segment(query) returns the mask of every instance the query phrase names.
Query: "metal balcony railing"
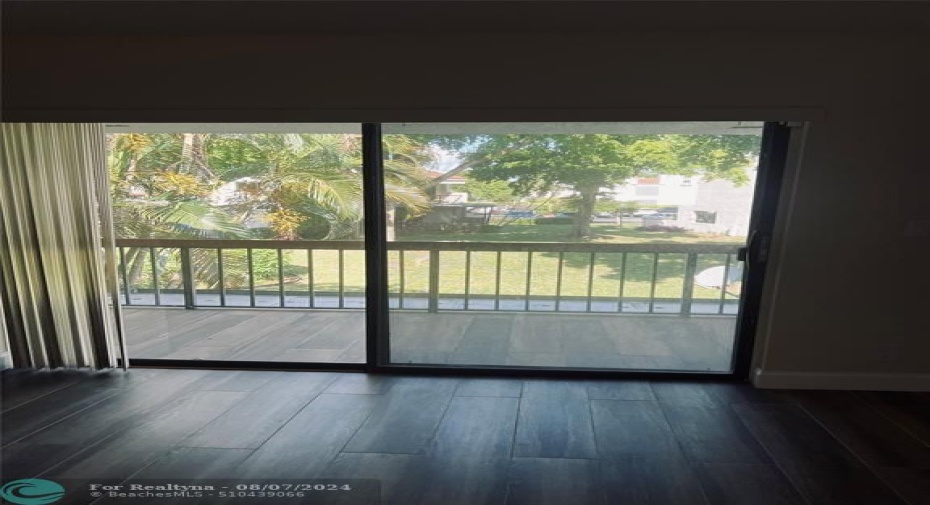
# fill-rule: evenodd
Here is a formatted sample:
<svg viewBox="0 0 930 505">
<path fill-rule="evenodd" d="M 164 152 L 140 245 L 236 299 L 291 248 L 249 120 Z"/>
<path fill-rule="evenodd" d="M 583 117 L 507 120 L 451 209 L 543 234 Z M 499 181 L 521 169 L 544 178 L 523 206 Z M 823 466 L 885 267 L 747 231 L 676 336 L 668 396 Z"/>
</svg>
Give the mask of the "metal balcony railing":
<svg viewBox="0 0 930 505">
<path fill-rule="evenodd" d="M 694 279 L 700 271 L 715 267 L 723 272 L 722 279 L 731 279 L 740 267 L 736 259 L 738 245 L 696 244 L 625 244 L 493 242 L 402 242 L 389 242 L 389 307 L 397 309 L 437 312 L 449 310 L 494 311 L 602 312 L 693 315 L 698 314 L 736 315 L 738 297 L 725 281 L 718 287 L 697 286 Z M 364 308 L 364 243 L 360 241 L 200 240 L 194 239 L 117 239 L 122 303 L 135 306 L 338 309 Z"/>
</svg>

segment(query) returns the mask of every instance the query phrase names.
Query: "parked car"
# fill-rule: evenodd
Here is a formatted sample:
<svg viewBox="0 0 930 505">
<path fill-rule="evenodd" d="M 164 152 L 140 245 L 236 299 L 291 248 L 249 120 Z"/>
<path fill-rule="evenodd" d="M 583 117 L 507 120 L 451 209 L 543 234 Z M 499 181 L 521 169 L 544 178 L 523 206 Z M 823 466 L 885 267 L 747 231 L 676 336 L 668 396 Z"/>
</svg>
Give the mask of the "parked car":
<svg viewBox="0 0 930 505">
<path fill-rule="evenodd" d="M 654 212 L 652 213 L 639 216 L 643 219 L 654 219 L 673 220 L 677 220 L 677 214 L 671 213 Z"/>
<path fill-rule="evenodd" d="M 506 212 L 505 217 L 514 218 L 532 218 L 536 216 L 535 212 L 530 210 L 511 210 Z"/>
</svg>

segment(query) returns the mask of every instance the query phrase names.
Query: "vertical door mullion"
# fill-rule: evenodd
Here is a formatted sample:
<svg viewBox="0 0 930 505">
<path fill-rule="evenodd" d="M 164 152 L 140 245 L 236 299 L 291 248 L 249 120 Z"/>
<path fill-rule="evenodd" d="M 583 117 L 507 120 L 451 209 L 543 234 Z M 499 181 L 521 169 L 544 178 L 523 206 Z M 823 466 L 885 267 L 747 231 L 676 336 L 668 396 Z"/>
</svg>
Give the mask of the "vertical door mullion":
<svg viewBox="0 0 930 505">
<path fill-rule="evenodd" d="M 362 128 L 362 152 L 366 278 L 366 362 L 369 368 L 385 365 L 390 362 L 389 336 L 388 263 L 386 227 L 387 223 L 385 206 L 383 172 L 382 137 L 381 125 L 377 123 L 363 123 Z"/>
<path fill-rule="evenodd" d="M 767 122 L 764 127 L 750 221 L 750 237 L 761 237 L 765 240 L 769 240 L 775 224 L 777 205 L 787 162 L 792 128 L 785 123 Z M 736 377 L 745 377 L 749 375 L 753 347 L 753 343 L 761 301 L 766 259 L 752 261 L 758 251 L 753 251 L 759 242 L 745 245 L 751 250 L 749 260 L 744 265 L 742 280 L 743 284 L 739 302 L 735 343 L 733 353 L 733 372 Z"/>
</svg>

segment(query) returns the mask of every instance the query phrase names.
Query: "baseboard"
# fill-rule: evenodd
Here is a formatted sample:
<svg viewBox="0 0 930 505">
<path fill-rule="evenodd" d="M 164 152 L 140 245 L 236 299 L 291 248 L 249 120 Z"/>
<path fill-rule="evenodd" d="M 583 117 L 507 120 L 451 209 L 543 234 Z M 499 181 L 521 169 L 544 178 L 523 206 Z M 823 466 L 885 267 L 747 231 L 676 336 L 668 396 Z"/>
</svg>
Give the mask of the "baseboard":
<svg viewBox="0 0 930 505">
<path fill-rule="evenodd" d="M 930 374 L 913 374 L 905 373 L 901 374 L 881 373 L 833 373 L 768 371 L 757 369 L 752 373 L 752 382 L 757 388 L 766 389 L 805 389 L 850 390 L 903 391 L 930 391 Z"/>
</svg>

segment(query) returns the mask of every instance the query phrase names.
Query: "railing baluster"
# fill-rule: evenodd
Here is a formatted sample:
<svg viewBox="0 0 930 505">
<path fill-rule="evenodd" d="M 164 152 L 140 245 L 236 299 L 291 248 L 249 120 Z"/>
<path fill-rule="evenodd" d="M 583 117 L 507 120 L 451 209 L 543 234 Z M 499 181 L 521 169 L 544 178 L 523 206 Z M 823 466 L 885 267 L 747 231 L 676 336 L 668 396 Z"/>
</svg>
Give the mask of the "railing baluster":
<svg viewBox="0 0 930 505">
<path fill-rule="evenodd" d="M 187 247 L 180 247 L 179 251 L 181 262 L 181 269 L 184 297 L 184 305 L 186 309 L 192 309 L 196 308 L 196 296 L 195 275 L 193 263 L 191 257 L 191 250 Z"/>
<path fill-rule="evenodd" d="M 553 313 L 565 310 L 591 312 L 601 310 L 601 304 L 610 302 L 613 295 L 601 296 L 597 289 L 599 260 L 609 257 L 619 279 L 616 295 L 617 313 L 631 311 L 623 306 L 630 291 L 626 286 L 633 261 L 644 261 L 651 254 L 652 271 L 648 291 L 648 313 L 655 313 L 660 304 L 659 277 L 663 254 L 675 254 L 675 262 L 684 261 L 684 275 L 679 313 L 686 316 L 692 313 L 699 298 L 695 277 L 703 255 L 725 256 L 724 278 L 715 313 L 726 314 L 731 297 L 727 281 L 738 266 L 735 262 L 736 248 L 722 245 L 656 244 L 558 244 L 425 242 L 416 245 L 417 261 L 426 253 L 430 262 L 427 309 L 439 311 L 443 296 L 463 296 L 462 310 L 542 310 L 532 302 L 551 295 L 543 292 L 534 295 L 535 283 L 542 265 L 534 257 L 541 253 L 557 258 L 554 296 L 546 304 L 554 300 Z M 195 271 L 196 249 L 215 251 L 219 306 L 226 307 L 233 301 L 226 283 L 225 250 L 246 250 L 249 307 L 263 307 L 257 287 L 264 280 L 258 278 L 255 252 L 264 248 L 276 251 L 279 307 L 288 307 L 289 288 L 286 283 L 286 263 L 288 250 L 307 250 L 307 284 L 310 308 L 317 308 L 314 248 L 338 254 L 338 308 L 351 308 L 347 294 L 355 288 L 346 269 L 351 260 L 346 251 L 361 250 L 361 243 L 353 241 L 271 241 L 267 244 L 232 240 L 140 239 L 120 239 L 117 244 L 120 263 L 118 268 L 123 296 L 121 303 L 134 306 L 132 294 L 137 288 L 130 277 L 137 262 L 151 261 L 153 305 L 171 303 L 163 296 L 166 286 L 159 277 L 166 272 L 161 261 L 164 251 L 180 251 L 184 286 L 184 307 L 197 308 Z M 465 267 L 463 291 L 442 291 L 442 251 L 464 253 L 464 261 L 457 255 L 455 260 Z M 524 296 L 523 304 L 513 301 L 519 299 L 508 276 L 508 286 L 504 289 L 504 254 L 526 254 L 524 286 L 519 289 Z M 574 282 L 578 269 L 565 261 L 574 254 L 587 256 L 587 283 L 583 309 L 565 300 L 577 298 L 564 293 Z M 399 308 L 408 309 L 407 249 L 398 247 Z M 478 281 L 481 273 L 473 273 L 472 268 L 481 268 L 485 260 L 478 261 L 486 252 L 494 268 L 491 293 L 485 294 L 471 283 Z M 488 296 L 493 296 L 492 304 L 485 305 Z"/>
<path fill-rule="evenodd" d="M 596 253 L 592 252 L 589 259 L 588 284 L 587 289 L 586 312 L 591 312 L 594 280 L 595 261 Z"/>
<path fill-rule="evenodd" d="M 624 252 L 622 254 L 621 267 L 621 271 L 620 280 L 618 288 L 618 312 L 623 313 L 623 302 L 625 291 L 625 283 L 628 265 L 628 253 Z"/>
<path fill-rule="evenodd" d="M 654 313 L 655 297 L 658 269 L 659 257 L 659 253 L 654 253 L 654 255 L 652 270 L 652 274 L 650 292 L 649 310 L 647 311 L 650 313 Z"/>
<path fill-rule="evenodd" d="M 156 307 L 161 305 L 160 292 L 160 288 L 158 280 L 158 268 L 155 251 L 156 247 L 151 247 L 149 251 L 150 266 L 152 278 L 152 283 L 155 302 Z"/>
<path fill-rule="evenodd" d="M 464 311 L 469 309 L 470 296 L 471 262 L 471 251 L 466 251 L 465 274 L 464 299 Z"/>
<path fill-rule="evenodd" d="M 227 306 L 225 283 L 225 277 L 223 259 L 223 250 L 220 248 L 217 249 L 217 267 L 218 281 L 220 304 L 221 308 Z"/>
<path fill-rule="evenodd" d="M 345 272 L 344 249 L 339 249 L 338 252 L 338 306 L 340 308 L 344 308 L 345 304 Z"/>
<path fill-rule="evenodd" d="M 495 289 L 494 310 L 499 310 L 500 306 L 500 299 L 501 277 L 501 268 L 502 252 L 497 250 L 496 259 Z"/>
<path fill-rule="evenodd" d="M 119 247 L 120 261 L 120 269 L 123 283 L 123 287 L 126 301 L 125 303 L 127 306 L 132 305 L 129 287 L 126 261 L 125 254 L 125 250 L 123 247 Z"/>
<path fill-rule="evenodd" d="M 730 268 L 731 267 L 732 255 L 727 253 L 723 277 L 721 284 L 721 291 L 718 310 L 718 314 L 723 314 L 727 291 Z"/>
<path fill-rule="evenodd" d="M 429 268 L 428 301 L 428 312 L 438 312 L 439 294 L 439 280 L 440 272 L 439 268 L 440 250 L 431 250 L 429 257 Z"/>
<path fill-rule="evenodd" d="M 310 309 L 315 307 L 315 299 L 314 266 L 313 249 L 307 249 L 308 278 L 308 293 L 309 299 L 308 301 Z"/>
<path fill-rule="evenodd" d="M 556 312 L 560 310 L 561 294 L 562 289 L 563 269 L 564 252 L 559 252 L 558 257 L 557 273 L 556 286 L 556 291 L 555 310 Z"/>
<path fill-rule="evenodd" d="M 399 275 L 400 279 L 399 292 L 399 308 L 402 309 L 404 308 L 405 296 L 405 250 L 400 250 L 398 255 L 399 259 Z"/>
<path fill-rule="evenodd" d="M 527 254 L 527 270 L 525 290 L 525 297 L 524 310 L 529 311 L 530 304 L 530 300 L 532 277 L 532 268 L 533 252 L 530 250 Z"/>
<path fill-rule="evenodd" d="M 277 250 L 278 271 L 279 293 L 279 304 L 281 308 L 285 307 L 286 301 L 285 289 L 284 284 L 284 273 L 283 252 L 282 248 Z"/>
<path fill-rule="evenodd" d="M 696 274 L 698 259 L 698 253 L 687 253 L 685 269 L 681 308 L 680 313 L 683 315 L 690 315 L 693 302 L 694 282 L 694 278 Z"/>
<path fill-rule="evenodd" d="M 250 301 L 250 306 L 255 308 L 256 304 L 255 283 L 254 275 L 253 258 L 253 253 L 251 248 L 247 248 L 247 265 L 248 281 Z"/>
</svg>

